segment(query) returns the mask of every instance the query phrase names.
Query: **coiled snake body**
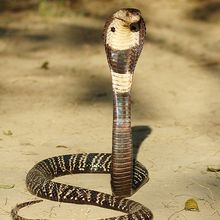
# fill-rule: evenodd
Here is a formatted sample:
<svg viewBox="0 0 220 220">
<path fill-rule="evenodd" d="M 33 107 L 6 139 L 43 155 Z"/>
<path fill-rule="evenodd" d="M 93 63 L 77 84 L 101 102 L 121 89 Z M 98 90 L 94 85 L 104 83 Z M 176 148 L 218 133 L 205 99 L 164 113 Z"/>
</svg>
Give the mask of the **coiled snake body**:
<svg viewBox="0 0 220 220">
<path fill-rule="evenodd" d="M 55 201 L 70 203 L 85 204 L 94 205 L 110 209 L 121 211 L 127 214 L 118 217 L 106 218 L 106 220 L 122 220 L 141 219 L 152 220 L 153 216 L 150 210 L 139 203 L 122 197 L 129 196 L 148 180 L 148 173 L 145 167 L 133 158 L 132 147 L 130 108 L 130 93 L 135 66 L 143 46 L 145 35 L 145 25 L 143 19 L 139 10 L 130 8 L 128 9 L 122 9 L 113 14 L 107 21 L 104 28 L 104 40 L 107 57 L 112 76 L 113 98 L 113 131 L 112 154 L 106 153 L 73 154 L 58 156 L 46 159 L 36 164 L 28 173 L 26 179 L 26 184 L 29 191 L 33 194 L 39 197 Z M 108 194 L 56 182 L 51 180 L 56 177 L 76 173 L 110 173 L 113 196 Z M 43 200 L 37 200 L 19 204 L 11 211 L 12 219 L 17 220 L 29 220 L 18 215 L 19 209 L 42 201 Z"/>
</svg>

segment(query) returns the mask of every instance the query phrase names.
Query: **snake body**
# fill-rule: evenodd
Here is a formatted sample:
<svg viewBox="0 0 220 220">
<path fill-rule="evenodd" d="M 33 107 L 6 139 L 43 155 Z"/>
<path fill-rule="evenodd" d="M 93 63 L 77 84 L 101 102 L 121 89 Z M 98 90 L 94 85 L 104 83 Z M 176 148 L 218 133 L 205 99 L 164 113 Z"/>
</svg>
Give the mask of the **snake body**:
<svg viewBox="0 0 220 220">
<path fill-rule="evenodd" d="M 55 201 L 70 203 L 85 204 L 93 205 L 116 210 L 128 213 L 119 217 L 106 218 L 106 220 L 126 220 L 139 219 L 152 220 L 153 216 L 150 210 L 141 204 L 132 200 L 124 198 L 125 196 L 129 196 L 133 193 L 148 180 L 148 173 L 145 167 L 133 158 L 132 147 L 130 101 L 130 92 L 135 65 L 142 49 L 145 36 L 145 26 L 139 10 L 135 9 L 121 9 L 115 13 L 107 21 L 104 28 L 104 39 L 107 58 L 110 68 L 112 77 L 113 95 L 113 131 L 112 154 L 106 153 L 101 153 L 75 154 L 56 156 L 41 161 L 34 166 L 28 173 L 26 179 L 26 184 L 28 191 L 39 197 Z M 110 173 L 113 195 L 64 184 L 52 181 L 53 178 L 76 173 Z M 29 220 L 18 215 L 18 210 L 29 205 L 41 202 L 43 200 L 36 200 L 19 204 L 11 211 L 12 219 L 17 220 Z"/>
<path fill-rule="evenodd" d="M 143 47 L 146 31 L 145 24 L 143 19 L 139 10 L 130 8 L 130 9 L 119 10 L 118 12 L 114 13 L 112 17 L 106 22 L 104 30 L 104 38 L 105 48 L 112 78 L 113 98 L 113 120 L 112 163 L 111 183 L 113 194 L 119 196 L 130 196 L 132 193 L 133 163 L 132 141 L 131 128 L 131 107 L 130 94 L 134 70 L 139 56 Z"/>
</svg>

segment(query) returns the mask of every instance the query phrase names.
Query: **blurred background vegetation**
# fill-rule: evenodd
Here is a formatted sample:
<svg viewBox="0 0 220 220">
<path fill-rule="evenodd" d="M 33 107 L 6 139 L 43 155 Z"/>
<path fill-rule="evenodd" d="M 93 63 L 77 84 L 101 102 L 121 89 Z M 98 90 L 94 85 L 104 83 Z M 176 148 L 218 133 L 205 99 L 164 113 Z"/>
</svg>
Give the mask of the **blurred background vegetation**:
<svg viewBox="0 0 220 220">
<path fill-rule="evenodd" d="M 153 3 L 157 4 L 156 1 L 143 1 L 131 0 L 133 1 L 125 0 L 0 0 L 0 12 L 19 12 L 27 10 L 31 10 L 45 16 L 54 16 L 71 15 L 72 13 L 85 16 L 90 16 L 101 17 L 105 16 L 115 10 L 115 8 L 124 7 L 128 7 L 136 5 L 141 8 L 143 7 L 146 8 L 148 3 Z M 201 20 L 205 21 L 211 19 L 209 18 L 217 15 L 220 11 L 220 0 L 186 0 L 184 4 L 196 4 L 197 6 L 191 15 L 192 18 L 196 20 Z M 176 4 L 180 3 L 180 8 L 183 2 L 184 1 L 167 1 L 171 4 Z"/>
<path fill-rule="evenodd" d="M 42 15 L 60 15 L 60 16 L 69 14 L 74 13 L 87 16 L 93 15 L 96 16 L 103 16 L 103 13 L 110 10 L 116 6 L 120 6 L 124 5 L 129 6 L 129 2 L 134 3 L 126 0 L 122 1 L 118 1 L 110 0 L 105 1 L 99 0 L 92 0 L 94 1 L 88 0 L 1 0 L 0 3 L 0 12 L 18 12 L 26 10 L 33 10 L 38 12 Z"/>
</svg>

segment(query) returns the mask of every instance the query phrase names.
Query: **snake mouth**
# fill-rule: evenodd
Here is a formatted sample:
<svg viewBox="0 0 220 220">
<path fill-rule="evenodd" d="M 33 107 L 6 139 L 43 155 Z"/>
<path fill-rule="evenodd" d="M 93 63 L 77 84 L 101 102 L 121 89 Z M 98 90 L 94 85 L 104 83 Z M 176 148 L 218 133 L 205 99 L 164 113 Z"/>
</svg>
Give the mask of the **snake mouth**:
<svg viewBox="0 0 220 220">
<path fill-rule="evenodd" d="M 127 21 L 121 18 L 117 17 L 114 18 L 122 21 L 124 21 L 122 22 L 129 23 Z"/>
<path fill-rule="evenodd" d="M 126 28 L 129 28 L 130 27 L 130 23 L 127 21 L 121 18 L 117 17 L 114 18 L 121 21 L 125 24 L 122 25 Z"/>
</svg>

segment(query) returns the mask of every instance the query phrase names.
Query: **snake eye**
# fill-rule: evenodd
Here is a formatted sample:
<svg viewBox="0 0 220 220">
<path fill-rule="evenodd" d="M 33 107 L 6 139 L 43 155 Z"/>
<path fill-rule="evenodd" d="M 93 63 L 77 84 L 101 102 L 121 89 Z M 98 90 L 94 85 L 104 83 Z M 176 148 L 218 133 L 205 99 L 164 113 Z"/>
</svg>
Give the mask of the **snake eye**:
<svg viewBox="0 0 220 220">
<path fill-rule="evenodd" d="M 115 32 L 115 28 L 113 27 L 111 27 L 111 31 L 114 32 Z"/>
<path fill-rule="evenodd" d="M 136 23 L 131 23 L 130 26 L 130 30 L 133 32 L 138 32 L 140 29 L 140 23 L 138 22 L 134 22 Z"/>
</svg>

